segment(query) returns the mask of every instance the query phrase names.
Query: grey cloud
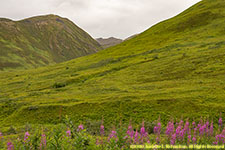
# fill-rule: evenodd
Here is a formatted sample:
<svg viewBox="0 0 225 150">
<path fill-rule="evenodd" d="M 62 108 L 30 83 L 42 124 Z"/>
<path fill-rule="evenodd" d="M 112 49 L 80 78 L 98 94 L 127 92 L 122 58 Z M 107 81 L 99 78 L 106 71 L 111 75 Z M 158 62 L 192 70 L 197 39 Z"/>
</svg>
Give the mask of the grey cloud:
<svg viewBox="0 0 225 150">
<path fill-rule="evenodd" d="M 70 19 L 76 24 L 85 30 L 94 37 L 108 37 L 112 36 L 121 38 L 125 38 L 129 36 L 143 31 L 147 29 L 158 22 L 176 15 L 192 5 L 200 1 L 201 0 L 0 0 L 0 17 L 3 17 L 17 20 L 29 17 L 38 15 L 51 14 L 56 14 Z"/>
</svg>

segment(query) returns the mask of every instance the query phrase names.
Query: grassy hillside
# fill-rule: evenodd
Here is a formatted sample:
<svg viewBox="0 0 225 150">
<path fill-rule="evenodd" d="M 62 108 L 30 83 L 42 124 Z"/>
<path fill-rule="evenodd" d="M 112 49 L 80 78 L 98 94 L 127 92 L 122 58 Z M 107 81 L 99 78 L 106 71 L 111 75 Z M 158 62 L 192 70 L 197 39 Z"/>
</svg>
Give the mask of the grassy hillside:
<svg viewBox="0 0 225 150">
<path fill-rule="evenodd" d="M 182 117 L 189 118 L 209 115 L 215 119 L 220 111 L 225 117 L 225 0 L 204 0 L 175 17 L 157 24 L 133 39 L 124 42 L 114 47 L 98 52 L 98 53 L 55 65 L 21 72 L 13 72 L 9 73 L 5 72 L 0 73 L 0 126 L 18 125 L 22 125 L 27 122 L 32 124 L 41 123 L 59 123 L 62 115 L 69 115 L 76 121 L 89 119 L 92 120 L 101 120 L 103 115 L 106 124 L 116 123 L 121 119 L 127 122 L 131 117 L 134 122 L 140 122 L 143 118 L 148 121 L 152 121 L 161 116 L 161 121 L 165 122 L 166 118 L 175 117 Z"/>
<path fill-rule="evenodd" d="M 8 70 L 20 68 L 35 68 L 40 66 L 44 66 L 49 64 L 53 64 L 73 59 L 78 57 L 83 56 L 94 53 L 101 49 L 99 44 L 93 39 L 85 32 L 68 19 L 64 18 L 54 15 L 49 15 L 45 16 L 40 16 L 26 19 L 19 21 L 13 21 L 8 19 L 0 18 L 0 70 Z"/>
</svg>

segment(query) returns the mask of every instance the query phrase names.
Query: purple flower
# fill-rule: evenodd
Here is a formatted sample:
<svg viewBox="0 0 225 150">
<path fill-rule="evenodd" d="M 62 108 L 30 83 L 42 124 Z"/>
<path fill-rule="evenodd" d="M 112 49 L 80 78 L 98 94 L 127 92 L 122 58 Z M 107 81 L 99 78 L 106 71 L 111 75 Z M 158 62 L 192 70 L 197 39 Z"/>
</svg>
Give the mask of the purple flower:
<svg viewBox="0 0 225 150">
<path fill-rule="evenodd" d="M 221 125 L 222 127 L 222 118 L 220 117 L 218 122 L 220 127 Z"/>
<path fill-rule="evenodd" d="M 157 125 L 160 132 L 161 129 L 161 123 L 159 121 Z"/>
<path fill-rule="evenodd" d="M 78 127 L 77 132 L 78 130 L 78 132 L 83 130 L 84 128 L 82 124 L 81 123 Z"/>
<path fill-rule="evenodd" d="M 118 138 L 117 140 L 117 134 L 116 136 L 117 132 L 114 130 L 112 130 L 111 133 L 108 138 L 108 141 L 112 140 L 110 139 L 115 139 L 117 142 Z"/>
<path fill-rule="evenodd" d="M 213 136 L 213 129 L 214 131 L 213 122 L 212 120 L 210 127 L 210 131 L 208 132 L 210 132 L 210 136 Z"/>
<path fill-rule="evenodd" d="M 103 135 L 104 135 L 104 127 L 103 123 L 100 127 L 100 134 Z"/>
<path fill-rule="evenodd" d="M 180 126 L 183 126 L 184 121 L 182 119 L 179 123 Z"/>
<path fill-rule="evenodd" d="M 184 137 L 184 129 L 182 129 L 179 134 L 180 140 L 183 141 Z"/>
<path fill-rule="evenodd" d="M 140 135 L 136 129 L 136 131 L 134 139 L 135 143 L 141 144 L 145 144 L 148 140 L 149 141 L 148 133 L 145 129 L 144 124 L 144 120 L 142 123 L 142 126 L 140 130 Z"/>
<path fill-rule="evenodd" d="M 201 124 L 199 123 L 197 127 L 199 130 L 201 128 Z"/>
<path fill-rule="evenodd" d="M 14 148 L 13 144 L 11 143 L 13 142 L 8 142 L 7 145 L 7 150 L 13 150 Z"/>
<path fill-rule="evenodd" d="M 134 138 L 134 142 L 137 143 L 139 142 L 139 134 L 137 130 L 136 130 Z"/>
<path fill-rule="evenodd" d="M 193 144 L 196 144 L 197 138 L 196 140 L 196 136 L 197 128 L 194 128 L 194 131 L 192 140 Z"/>
<path fill-rule="evenodd" d="M 176 139 L 176 133 L 174 133 L 171 138 L 170 143 L 171 145 L 175 145 Z"/>
<path fill-rule="evenodd" d="M 184 127 L 184 134 L 189 134 L 189 122 L 187 120 Z"/>
<path fill-rule="evenodd" d="M 140 131 L 140 134 L 143 135 L 145 134 L 145 127 L 143 125 Z"/>
<path fill-rule="evenodd" d="M 174 126 L 173 122 L 169 122 L 167 125 L 166 132 L 165 132 L 169 139 L 172 135 L 174 130 Z"/>
<path fill-rule="evenodd" d="M 204 125 L 200 127 L 199 130 L 199 135 L 202 136 L 204 135 L 205 130 L 206 126 Z"/>
<path fill-rule="evenodd" d="M 3 135 L 0 131 L 0 141 L 3 137 Z"/>
<path fill-rule="evenodd" d="M 193 120 L 192 124 L 193 128 L 195 128 L 196 124 Z"/>
<path fill-rule="evenodd" d="M 161 124 L 159 121 L 156 126 L 154 128 L 154 132 L 156 135 L 156 142 L 159 143 L 160 141 L 160 136 L 161 128 Z"/>
<path fill-rule="evenodd" d="M 31 136 L 30 135 L 29 132 L 26 132 L 25 135 L 27 137 Z"/>
<path fill-rule="evenodd" d="M 216 141 L 215 141 L 218 145 L 218 143 L 223 144 L 225 143 L 225 136 L 223 134 L 220 134 L 216 135 Z"/>
<path fill-rule="evenodd" d="M 66 132 L 66 136 L 69 137 L 71 136 L 71 130 L 68 129 Z"/>
<path fill-rule="evenodd" d="M 128 126 L 127 135 L 129 135 L 130 138 L 133 138 L 134 134 L 134 132 L 131 124 Z"/>
<path fill-rule="evenodd" d="M 46 139 L 46 135 L 43 133 L 41 137 L 40 148 L 41 149 L 39 150 L 46 149 L 47 144 Z"/>
<path fill-rule="evenodd" d="M 133 130 L 131 123 L 128 127 L 128 130 Z"/>
<path fill-rule="evenodd" d="M 225 128 L 224 128 L 221 134 L 225 136 Z"/>
<path fill-rule="evenodd" d="M 192 139 L 193 144 L 196 144 L 197 139 L 196 139 L 195 135 Z"/>
<path fill-rule="evenodd" d="M 189 121 L 186 121 L 185 126 L 185 127 L 189 127 Z"/>
<path fill-rule="evenodd" d="M 188 145 L 191 141 L 191 135 L 188 135 L 187 141 Z"/>
<path fill-rule="evenodd" d="M 179 125 L 176 130 L 176 135 L 179 135 L 181 128 L 181 126 Z"/>
<path fill-rule="evenodd" d="M 30 135 L 29 132 L 26 132 L 24 136 L 24 142 L 26 142 Z"/>
</svg>

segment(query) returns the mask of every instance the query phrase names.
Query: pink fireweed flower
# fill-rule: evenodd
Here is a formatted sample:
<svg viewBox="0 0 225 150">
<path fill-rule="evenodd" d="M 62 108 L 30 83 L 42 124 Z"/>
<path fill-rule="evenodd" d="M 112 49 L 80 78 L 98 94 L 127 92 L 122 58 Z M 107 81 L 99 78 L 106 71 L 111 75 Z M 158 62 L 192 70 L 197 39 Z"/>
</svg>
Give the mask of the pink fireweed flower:
<svg viewBox="0 0 225 150">
<path fill-rule="evenodd" d="M 209 130 L 210 127 L 208 122 L 206 122 L 206 127 L 205 131 L 207 136 L 211 135 L 210 134 L 210 128 Z"/>
<path fill-rule="evenodd" d="M 80 131 L 84 130 L 84 128 L 82 124 L 81 123 L 78 127 L 77 131 L 79 132 Z"/>
<path fill-rule="evenodd" d="M 154 133 L 156 134 L 160 134 L 161 128 L 161 123 L 159 122 L 158 121 L 157 126 L 154 127 Z"/>
<path fill-rule="evenodd" d="M 184 130 L 185 129 L 182 129 L 179 134 L 179 138 L 182 142 L 184 138 L 184 133 L 185 135 Z"/>
<path fill-rule="evenodd" d="M 225 142 L 225 136 L 221 134 L 217 134 L 219 135 L 216 135 L 216 140 L 213 144 L 217 145 L 218 144 L 224 144 Z"/>
<path fill-rule="evenodd" d="M 213 142 L 214 145 L 218 145 L 218 142 Z"/>
<path fill-rule="evenodd" d="M 188 145 L 191 141 L 191 135 L 188 135 L 187 142 Z"/>
<path fill-rule="evenodd" d="M 184 127 L 184 134 L 189 134 L 189 124 L 188 120 L 187 120 Z"/>
<path fill-rule="evenodd" d="M 28 139 L 30 135 L 29 132 L 26 132 L 24 136 L 24 141 L 25 143 Z"/>
<path fill-rule="evenodd" d="M 179 125 L 182 126 L 183 126 L 184 121 L 182 120 L 180 120 Z"/>
<path fill-rule="evenodd" d="M 196 144 L 197 139 L 196 138 L 197 128 L 194 128 L 194 131 L 192 141 L 193 144 Z"/>
<path fill-rule="evenodd" d="M 203 129 L 204 133 L 202 134 L 207 134 L 207 127 L 205 123 L 202 127 L 203 127 Z"/>
<path fill-rule="evenodd" d="M 117 141 L 118 140 L 117 136 L 117 132 L 114 130 L 112 130 L 110 135 L 109 135 L 108 140 L 109 142 L 112 138 L 113 139 Z"/>
<path fill-rule="evenodd" d="M 146 133 L 145 128 L 146 127 L 142 126 L 140 132 L 140 133 L 143 137 Z"/>
<path fill-rule="evenodd" d="M 172 135 L 174 130 L 174 126 L 173 122 L 169 122 L 167 125 L 166 130 L 166 132 L 165 132 L 169 139 Z"/>
<path fill-rule="evenodd" d="M 13 142 L 8 142 L 7 145 L 7 150 L 13 150 L 14 148 L 13 144 L 11 143 Z"/>
<path fill-rule="evenodd" d="M 198 133 L 197 132 L 197 128 L 194 128 L 194 134 Z"/>
<path fill-rule="evenodd" d="M 68 129 L 66 132 L 66 136 L 69 137 L 71 136 L 71 130 Z"/>
<path fill-rule="evenodd" d="M 222 118 L 220 117 L 218 122 L 220 127 L 222 126 Z"/>
<path fill-rule="evenodd" d="M 195 135 L 192 139 L 193 144 L 196 144 L 197 139 L 196 139 Z"/>
<path fill-rule="evenodd" d="M 103 123 L 100 127 L 100 134 L 103 135 L 104 135 L 104 127 Z"/>
<path fill-rule="evenodd" d="M 181 130 L 181 126 L 179 125 L 176 130 L 176 135 L 180 135 L 179 134 Z"/>
<path fill-rule="evenodd" d="M 225 136 L 225 126 L 221 134 Z"/>
<path fill-rule="evenodd" d="M 145 129 L 144 125 L 144 121 L 142 124 L 142 126 L 140 131 L 140 135 L 142 139 L 143 142 L 144 138 L 148 136 L 148 134 Z"/>
<path fill-rule="evenodd" d="M 136 130 L 134 138 L 134 143 L 137 143 L 135 144 L 139 143 L 139 134 L 137 130 Z"/>
<path fill-rule="evenodd" d="M 46 149 L 47 143 L 46 139 L 46 135 L 44 134 L 42 134 L 40 144 L 40 150 L 45 149 Z"/>
<path fill-rule="evenodd" d="M 158 131 L 160 134 L 161 128 L 161 123 L 159 121 L 157 125 L 158 127 Z"/>
<path fill-rule="evenodd" d="M 160 143 L 160 137 L 161 127 L 161 123 L 159 122 L 158 121 L 157 126 L 154 127 L 154 132 L 156 135 L 156 142 L 159 143 Z"/>
<path fill-rule="evenodd" d="M 170 143 L 171 145 L 175 145 L 176 139 L 176 133 L 174 133 L 171 138 Z"/>
<path fill-rule="evenodd" d="M 213 129 L 214 131 L 213 122 L 212 120 L 210 127 L 210 136 L 213 136 Z"/>
<path fill-rule="evenodd" d="M 127 134 L 130 138 L 133 138 L 134 134 L 134 133 L 131 123 L 128 127 Z"/>
<path fill-rule="evenodd" d="M 190 123 L 189 123 L 188 119 L 185 124 L 185 127 L 188 128 Z"/>
<path fill-rule="evenodd" d="M 153 129 L 155 134 L 157 134 L 158 128 L 159 127 L 155 126 L 154 129 Z"/>
<path fill-rule="evenodd" d="M 203 136 L 204 132 L 205 126 L 201 126 L 199 129 L 199 135 L 202 136 Z"/>
<path fill-rule="evenodd" d="M 196 124 L 194 120 L 192 123 L 192 127 L 195 128 L 196 126 Z"/>
<path fill-rule="evenodd" d="M 197 127 L 199 130 L 201 128 L 201 124 L 199 123 Z"/>
</svg>

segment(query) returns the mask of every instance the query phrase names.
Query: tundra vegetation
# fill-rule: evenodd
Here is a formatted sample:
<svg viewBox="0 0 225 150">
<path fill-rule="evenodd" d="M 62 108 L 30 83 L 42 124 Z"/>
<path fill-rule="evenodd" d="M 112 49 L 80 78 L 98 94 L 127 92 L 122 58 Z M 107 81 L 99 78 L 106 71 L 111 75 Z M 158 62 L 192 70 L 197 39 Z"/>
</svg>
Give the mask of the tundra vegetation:
<svg viewBox="0 0 225 150">
<path fill-rule="evenodd" d="M 153 122 L 160 116 L 160 121 L 161 126 L 160 134 L 153 134 L 153 130 L 148 129 L 147 131 L 150 143 L 157 143 L 156 137 L 159 135 L 160 142 L 165 143 L 169 143 L 175 139 L 175 143 L 187 143 L 188 139 L 192 142 L 195 135 L 198 143 L 221 143 L 224 126 L 220 125 L 215 121 L 225 117 L 225 29 L 225 5 L 224 0 L 203 0 L 175 17 L 157 24 L 135 37 L 120 44 L 98 52 L 94 54 L 82 57 L 69 61 L 49 66 L 24 71 L 0 72 L 0 129 L 4 134 L 10 131 L 17 133 L 18 129 L 26 129 L 25 124 L 40 128 L 37 132 L 41 134 L 45 134 L 47 139 L 52 139 L 47 142 L 47 146 L 51 146 L 50 141 L 54 143 L 54 138 L 60 134 L 62 142 L 69 146 L 67 138 L 72 141 L 72 146 L 78 138 L 70 138 L 66 134 L 67 129 L 76 131 L 78 124 L 73 127 L 66 125 L 59 127 L 67 114 L 74 123 L 83 123 L 85 130 L 78 133 L 81 138 L 91 138 L 90 142 L 94 142 L 100 136 L 98 131 L 104 116 L 104 128 L 106 131 L 103 137 L 104 144 L 113 144 L 117 147 L 121 148 L 121 143 L 125 144 L 129 138 L 124 140 L 128 125 L 131 120 L 133 130 L 137 135 L 141 137 L 141 125 L 136 128 L 144 119 L 144 127 L 152 123 L 157 127 Z M 183 122 L 190 123 L 188 127 L 191 131 L 187 133 L 185 126 L 186 123 L 179 123 L 176 118 L 182 118 Z M 117 134 L 112 143 L 106 140 L 109 134 Z M 166 134 L 167 124 L 174 127 L 169 136 Z M 213 135 L 208 136 L 212 120 L 214 121 L 213 128 L 214 128 Z M 41 136 L 35 136 L 35 133 L 27 130 L 30 136 L 38 137 L 40 141 Z M 174 130 L 178 128 L 182 134 L 182 139 Z M 200 124 L 193 127 L 193 119 Z M 57 132 L 52 132 L 51 126 L 55 126 Z M 94 129 L 87 126 L 94 125 Z M 49 129 L 45 132 L 46 125 Z M 15 146 L 14 139 L 11 143 Z M 115 128 L 111 127 L 115 124 Z M 41 129 L 43 125 L 43 132 Z M 112 133 L 111 130 L 116 131 Z"/>
</svg>

